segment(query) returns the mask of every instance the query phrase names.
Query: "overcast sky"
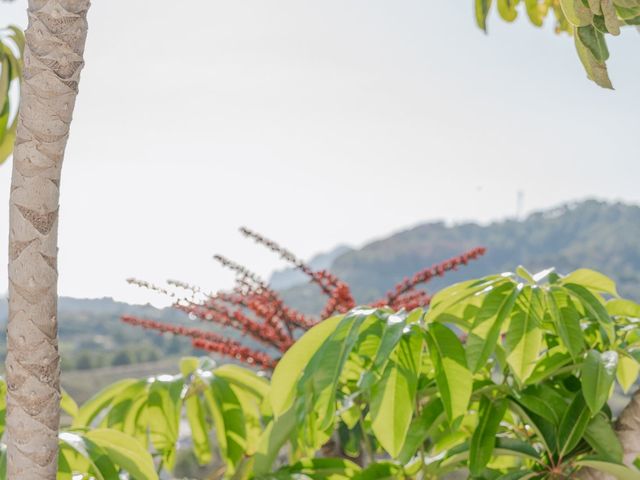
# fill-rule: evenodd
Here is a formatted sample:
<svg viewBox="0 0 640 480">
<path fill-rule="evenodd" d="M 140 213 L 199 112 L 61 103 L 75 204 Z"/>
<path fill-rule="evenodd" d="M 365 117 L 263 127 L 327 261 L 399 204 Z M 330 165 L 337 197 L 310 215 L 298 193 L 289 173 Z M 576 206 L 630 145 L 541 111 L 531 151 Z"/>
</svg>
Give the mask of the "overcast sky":
<svg viewBox="0 0 640 480">
<path fill-rule="evenodd" d="M 488 37 L 475 27 L 471 0 L 281 0 L 277 1 L 159 0 L 94 0 L 90 13 L 86 60 L 62 178 L 60 234 L 60 294 L 83 297 L 111 296 L 129 301 L 155 300 L 147 293 L 126 285 L 129 275 L 151 280 L 178 278 L 212 288 L 228 286 L 231 278 L 214 264 L 211 255 L 220 251 L 266 274 L 281 263 L 239 236 L 236 228 L 244 224 L 284 243 L 304 258 L 342 242 L 357 245 L 411 225 L 435 219 L 488 221 L 515 215 L 517 191 L 523 191 L 526 212 L 589 196 L 639 203 L 640 34 L 631 28 L 611 42 L 609 68 L 616 92 L 600 89 L 586 79 L 570 38 L 553 35 L 551 20 L 544 30 L 533 28 L 523 14 L 514 25 L 491 18 Z M 26 25 L 26 0 L 0 5 L 0 23 Z M 10 167 L 0 166 L 0 205 L 8 204 Z M 0 235 L 1 265 L 6 265 L 7 234 Z M 8 225 L 7 207 L 0 209 L 0 225 Z M 6 274 L 1 274 L 0 292 L 6 291 Z"/>
</svg>

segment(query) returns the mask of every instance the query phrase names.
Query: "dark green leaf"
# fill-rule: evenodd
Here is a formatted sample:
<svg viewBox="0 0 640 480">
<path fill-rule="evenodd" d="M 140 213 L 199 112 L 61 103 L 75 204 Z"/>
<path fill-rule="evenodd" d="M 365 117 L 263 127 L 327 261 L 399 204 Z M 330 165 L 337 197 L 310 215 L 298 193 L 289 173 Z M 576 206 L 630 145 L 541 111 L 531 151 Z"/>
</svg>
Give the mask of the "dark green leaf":
<svg viewBox="0 0 640 480">
<path fill-rule="evenodd" d="M 472 435 L 470 446 L 469 467 L 472 475 L 479 475 L 486 466 L 491 458 L 494 448 L 499 425 L 506 411 L 507 403 L 505 399 L 492 400 L 483 396 L 480 401 L 479 416 L 478 424 Z"/>
<path fill-rule="evenodd" d="M 623 448 L 616 434 L 608 417 L 600 411 L 590 422 L 584 434 L 586 440 L 597 453 L 604 458 L 617 463 L 621 463 L 623 458 Z"/>
<path fill-rule="evenodd" d="M 568 408 L 558 428 L 558 449 L 561 456 L 565 456 L 575 448 L 583 436 L 589 422 L 591 415 L 589 410 L 586 405 L 582 395 L 578 393 Z"/>
</svg>

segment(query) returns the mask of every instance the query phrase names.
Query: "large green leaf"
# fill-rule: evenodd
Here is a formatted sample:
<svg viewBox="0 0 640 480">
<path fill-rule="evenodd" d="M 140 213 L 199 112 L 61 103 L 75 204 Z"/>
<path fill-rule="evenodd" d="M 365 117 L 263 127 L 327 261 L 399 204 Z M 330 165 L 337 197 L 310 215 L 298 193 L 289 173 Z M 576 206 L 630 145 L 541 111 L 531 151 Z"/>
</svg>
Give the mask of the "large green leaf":
<svg viewBox="0 0 640 480">
<path fill-rule="evenodd" d="M 566 411 L 567 404 L 562 395 L 548 385 L 542 384 L 528 387 L 517 395 L 517 401 L 530 411 L 555 425 L 559 424 Z"/>
<path fill-rule="evenodd" d="M 148 416 L 149 436 L 154 447 L 162 454 L 163 460 L 169 469 L 173 469 L 175 463 L 176 445 L 179 435 L 179 428 L 182 406 L 182 393 L 184 385 L 182 377 L 165 377 L 160 376 L 152 384 L 149 392 L 148 403 Z"/>
<path fill-rule="evenodd" d="M 502 420 L 507 408 L 507 401 L 504 399 L 493 400 L 483 396 L 480 401 L 479 416 L 478 424 L 472 435 L 470 446 L 469 461 L 469 469 L 472 475 L 480 475 L 489 462 L 493 453 L 498 429 L 499 425 Z"/>
<path fill-rule="evenodd" d="M 358 338 L 363 323 L 369 318 L 377 318 L 384 322 L 389 314 L 380 310 L 372 309 L 354 309 L 342 319 L 331 334 L 309 361 L 297 386 L 298 395 L 305 399 L 305 411 L 309 436 L 309 444 L 317 444 L 316 434 L 329 429 L 335 420 L 336 406 L 336 393 L 338 388 L 339 380 L 346 362 Z"/>
<path fill-rule="evenodd" d="M 391 462 L 378 462 L 370 465 L 365 469 L 353 476 L 353 480 L 398 480 L 405 479 L 406 477 L 401 466 Z"/>
<path fill-rule="evenodd" d="M 520 290 L 514 283 L 506 283 L 494 288 L 487 294 L 474 320 L 465 345 L 469 367 L 474 373 L 485 367 L 488 360 L 495 350 L 503 323 L 510 315 L 514 304 Z"/>
<path fill-rule="evenodd" d="M 588 425 L 591 416 L 584 399 L 579 391 L 567 409 L 558 429 L 558 449 L 561 456 L 564 456 L 574 449 L 582 438 Z"/>
<path fill-rule="evenodd" d="M 134 384 L 143 384 L 147 382 L 133 379 L 125 379 L 117 382 L 106 387 L 81 406 L 77 414 L 73 420 L 72 427 L 89 427 L 93 421 L 100 412 L 110 404 L 117 395 L 129 387 Z"/>
<path fill-rule="evenodd" d="M 61 448 L 64 452 L 65 447 L 73 449 L 78 455 L 65 455 L 63 452 L 61 456 L 66 465 L 63 470 L 68 469 L 69 473 L 77 472 L 95 475 L 97 480 L 106 480 L 118 478 L 118 469 L 113 462 L 105 450 L 84 436 L 75 433 L 67 432 L 61 432 L 59 436 Z"/>
<path fill-rule="evenodd" d="M 612 299 L 607 302 L 605 306 L 608 313 L 613 316 L 622 316 L 634 318 L 640 318 L 640 305 L 632 301 L 624 299 Z"/>
<path fill-rule="evenodd" d="M 216 434 L 221 455 L 228 465 L 228 471 L 233 471 L 243 457 L 247 443 L 245 422 L 241 404 L 226 380 L 214 376 L 211 380 L 209 389 L 205 390 L 205 398 L 215 425 Z"/>
<path fill-rule="evenodd" d="M 525 286 L 518 296 L 511 318 L 509 328 L 505 337 L 505 349 L 507 353 L 507 362 L 514 376 L 522 385 L 532 373 L 535 367 L 537 359 L 540 353 L 542 342 L 542 331 L 540 327 L 541 306 L 541 289 Z"/>
<path fill-rule="evenodd" d="M 574 32 L 574 38 L 576 50 L 589 79 L 595 82 L 602 87 L 606 88 L 613 89 L 611 81 L 609 77 L 605 62 L 597 59 L 579 36 L 577 30 L 579 27 L 575 27 Z"/>
<path fill-rule="evenodd" d="M 478 280 L 472 280 L 459 283 L 452 285 L 437 292 L 432 298 L 429 309 L 426 314 L 426 322 L 430 323 L 437 320 L 439 316 L 443 314 L 453 307 L 469 301 L 476 296 L 480 296 L 489 291 L 490 287 L 496 287 L 502 283 L 511 281 L 509 272 L 501 275 L 488 276 Z"/>
<path fill-rule="evenodd" d="M 613 475 L 617 480 L 640 480 L 640 472 L 631 469 L 631 468 L 619 463 L 610 462 L 605 459 L 595 458 L 588 458 L 575 462 L 576 465 L 593 469 Z"/>
<path fill-rule="evenodd" d="M 224 378 L 229 384 L 234 385 L 250 393 L 259 399 L 263 399 L 269 396 L 269 382 L 263 377 L 259 376 L 254 372 L 236 365 L 230 364 L 226 364 L 215 369 L 215 375 L 220 378 Z"/>
<path fill-rule="evenodd" d="M 291 465 L 283 467 L 269 476 L 261 478 L 279 480 L 283 480 L 301 477 L 313 480 L 344 480 L 349 479 L 361 471 L 360 467 L 354 463 L 348 460 L 340 458 L 311 458 L 301 460 Z"/>
<path fill-rule="evenodd" d="M 423 346 L 423 336 L 419 330 L 410 330 L 401 339 L 397 349 L 395 349 L 380 381 L 374 384 L 372 389 L 370 410 L 372 431 L 384 449 L 394 458 L 400 453 L 410 426 L 416 402 L 416 393 Z"/>
<path fill-rule="evenodd" d="M 609 398 L 616 374 L 618 359 L 618 354 L 614 351 L 609 351 L 601 353 L 595 350 L 591 350 L 587 354 L 586 358 L 581 370 L 582 390 L 585 400 L 591 411 L 594 414 L 600 411 Z"/>
<path fill-rule="evenodd" d="M 72 397 L 63 389 L 61 389 L 61 401 L 60 405 L 62 410 L 68 414 L 72 419 L 77 415 L 79 410 L 78 406 Z"/>
<path fill-rule="evenodd" d="M 406 464 L 416 452 L 419 447 L 431 432 L 438 428 L 445 418 L 444 407 L 441 398 L 435 398 L 423 406 L 419 416 L 411 424 L 401 451 L 397 458 L 401 463 Z"/>
<path fill-rule="evenodd" d="M 199 464 L 205 465 L 211 461 L 212 457 L 211 447 L 209 439 L 209 430 L 205 415 L 205 409 L 201 399 L 196 393 L 192 395 L 187 395 L 184 401 L 186 416 L 190 427 L 194 453 Z"/>
<path fill-rule="evenodd" d="M 464 348 L 455 333 L 445 326 L 438 323 L 432 323 L 428 328 L 426 337 L 435 371 L 435 377 L 439 393 L 442 399 L 447 417 L 451 424 L 455 424 L 466 414 L 472 391 L 472 375 L 468 368 Z"/>
<path fill-rule="evenodd" d="M 602 457 L 614 462 L 621 463 L 623 458 L 623 448 L 615 432 L 612 427 L 612 423 L 609 419 L 603 412 L 599 412 L 596 416 L 592 418 L 587 427 L 584 436 L 587 441 L 596 452 Z"/>
<path fill-rule="evenodd" d="M 614 339 L 615 335 L 612 320 L 601 301 L 597 296 L 581 285 L 570 283 L 568 283 L 563 286 L 567 292 L 583 306 L 600 325 L 605 334 L 604 337 L 605 342 L 608 344 Z"/>
<path fill-rule="evenodd" d="M 635 383 L 640 373 L 640 365 L 636 359 L 624 352 L 619 356 L 616 374 L 617 379 L 624 392 L 628 393 L 631 388 Z"/>
<path fill-rule="evenodd" d="M 563 344 L 575 360 L 583 350 L 585 345 L 584 336 L 580 323 L 580 317 L 575 308 L 566 307 L 559 309 L 555 296 L 562 296 L 565 303 L 570 302 L 565 293 L 559 289 L 553 289 L 546 293 L 547 307 L 557 332 L 561 339 Z"/>
<path fill-rule="evenodd" d="M 143 446 L 135 439 L 125 434 L 115 430 L 109 429 L 96 429 L 86 432 L 83 436 L 97 445 L 117 464 L 129 473 L 135 480 L 157 480 L 158 478 L 151 456 Z"/>
<path fill-rule="evenodd" d="M 297 384 L 302 373 L 310 360 L 324 342 L 334 331 L 343 318 L 342 316 L 336 316 L 321 322 L 303 335 L 285 354 L 278 363 L 272 375 L 270 394 L 270 401 L 275 415 L 280 416 L 292 406 Z"/>
<path fill-rule="evenodd" d="M 584 287 L 599 293 L 606 293 L 616 297 L 618 296 L 615 283 L 612 279 L 596 271 L 588 269 L 579 269 L 562 278 L 562 283 L 565 284 L 569 283 L 578 284 Z"/>
<path fill-rule="evenodd" d="M 272 471 L 272 466 L 285 443 L 291 438 L 296 426 L 296 414 L 294 408 L 290 408 L 288 411 L 276 418 L 267 425 L 258 443 L 258 447 L 255 456 L 254 474 L 258 475 L 265 475 Z"/>
<path fill-rule="evenodd" d="M 562 346 L 556 346 L 546 352 L 544 356 L 537 362 L 533 371 L 525 383 L 525 385 L 534 385 L 554 375 L 562 368 L 571 363 L 571 358 Z"/>
<path fill-rule="evenodd" d="M 593 15 L 590 9 L 583 4 L 581 0 L 560 0 L 561 7 L 564 14 L 572 25 L 579 27 L 583 26 L 590 25 L 592 21 Z"/>
</svg>

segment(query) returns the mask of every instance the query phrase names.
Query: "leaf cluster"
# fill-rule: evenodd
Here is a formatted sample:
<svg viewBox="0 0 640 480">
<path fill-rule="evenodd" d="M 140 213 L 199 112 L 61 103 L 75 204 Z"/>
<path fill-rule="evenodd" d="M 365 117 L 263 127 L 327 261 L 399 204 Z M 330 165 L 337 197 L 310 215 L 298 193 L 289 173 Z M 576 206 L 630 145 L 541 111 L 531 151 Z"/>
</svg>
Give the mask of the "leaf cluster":
<svg viewBox="0 0 640 480">
<path fill-rule="evenodd" d="M 606 64 L 609 54 L 605 39 L 606 35 L 619 35 L 622 26 L 640 26 L 640 0 L 522 0 L 497 0 L 497 10 L 501 18 L 508 22 L 513 22 L 518 17 L 518 5 L 524 2 L 524 9 L 530 21 L 536 26 L 541 27 L 545 18 L 552 12 L 556 22 L 556 33 L 565 32 L 574 37 L 577 53 L 589 79 L 606 88 L 613 88 L 608 73 Z M 478 26 L 487 32 L 487 18 L 492 6 L 492 0 L 475 0 L 475 15 Z"/>
</svg>

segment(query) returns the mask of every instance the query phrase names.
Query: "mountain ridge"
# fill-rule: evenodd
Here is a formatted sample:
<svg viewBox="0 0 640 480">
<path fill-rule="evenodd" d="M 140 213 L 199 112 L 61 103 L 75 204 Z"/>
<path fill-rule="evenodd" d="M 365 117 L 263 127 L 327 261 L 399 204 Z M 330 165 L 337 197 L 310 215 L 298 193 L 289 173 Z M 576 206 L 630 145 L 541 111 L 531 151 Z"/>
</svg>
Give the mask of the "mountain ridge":
<svg viewBox="0 0 640 480">
<path fill-rule="evenodd" d="M 562 274 L 583 267 L 599 270 L 617 281 L 621 295 L 640 300 L 640 206 L 590 199 L 535 212 L 521 220 L 509 219 L 496 221 L 483 225 L 471 222 L 448 225 L 442 221 L 423 223 L 371 242 L 337 257 L 329 268 L 332 272 L 351 286 L 357 302 L 365 303 L 382 296 L 397 282 L 419 270 L 478 246 L 485 246 L 488 250 L 485 256 L 463 268 L 429 284 L 428 290 L 434 291 L 454 282 L 498 272 L 514 270 L 520 264 L 533 271 L 553 266 Z M 312 285 L 297 285 L 281 292 L 287 302 L 307 312 L 318 312 L 324 300 Z"/>
</svg>

